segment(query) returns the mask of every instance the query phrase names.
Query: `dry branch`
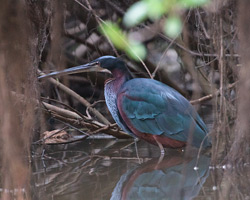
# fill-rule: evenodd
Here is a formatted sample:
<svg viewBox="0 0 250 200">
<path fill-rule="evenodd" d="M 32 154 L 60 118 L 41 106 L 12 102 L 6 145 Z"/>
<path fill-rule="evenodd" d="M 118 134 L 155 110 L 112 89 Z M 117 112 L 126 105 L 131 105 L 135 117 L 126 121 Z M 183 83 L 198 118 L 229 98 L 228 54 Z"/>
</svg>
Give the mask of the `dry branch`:
<svg viewBox="0 0 250 200">
<path fill-rule="evenodd" d="M 91 131 L 87 133 L 91 135 L 91 134 L 104 133 L 121 139 L 130 138 L 132 137 L 120 130 L 116 124 L 114 124 L 106 125 L 96 121 L 90 119 L 86 120 L 82 119 L 79 115 L 74 112 L 52 105 L 49 104 L 45 102 L 43 102 L 44 107 L 47 109 L 47 112 L 51 113 L 53 117 L 68 123 L 72 125 L 72 126 L 85 127 Z"/>
<path fill-rule="evenodd" d="M 69 95 L 76 99 L 85 106 L 88 107 L 90 112 L 96 116 L 99 120 L 105 124 L 110 124 L 110 122 L 98 111 L 94 108 L 92 108 L 90 103 L 84 98 L 82 97 L 78 94 L 63 84 L 53 78 L 49 78 L 45 80 L 47 80 L 54 85 L 62 90 Z M 44 73 L 39 73 L 42 75 L 44 75 Z"/>
<path fill-rule="evenodd" d="M 213 94 L 211 94 L 207 95 L 195 100 L 191 100 L 190 103 L 194 105 L 194 104 L 198 104 L 205 101 L 209 100 L 215 97 L 216 96 L 220 95 L 220 90 L 218 90 Z M 227 88 L 227 90 L 231 89 L 237 85 L 238 81 L 234 83 L 229 85 Z"/>
<path fill-rule="evenodd" d="M 53 116 L 56 119 L 60 120 L 69 124 L 73 127 L 77 126 L 77 127 L 81 128 L 85 127 L 89 130 L 86 134 L 88 135 L 100 133 L 105 133 L 105 134 L 113 136 L 120 139 L 124 139 L 131 138 L 128 134 L 122 131 L 117 125 L 118 124 L 109 124 L 107 125 L 94 120 L 89 118 L 86 116 L 81 114 L 81 115 L 76 112 L 71 111 L 42 101 L 41 108 L 46 112 Z M 27 98 L 24 95 L 15 93 L 15 92 L 10 93 L 17 99 L 22 102 L 25 102 Z M 41 103 L 37 100 L 33 99 L 28 99 L 31 100 L 38 105 Z"/>
<path fill-rule="evenodd" d="M 208 81 L 210 79 L 208 79 L 203 71 L 203 69 L 195 69 L 195 64 L 193 58 L 188 52 L 184 51 L 181 49 L 179 49 L 180 56 L 187 70 L 191 75 L 193 79 L 197 81 L 201 87 L 204 93 L 208 95 L 212 93 L 212 94 L 215 93 L 215 88 L 216 88 L 214 84 Z M 184 34 L 183 40 L 185 41 L 178 40 L 178 42 L 182 44 L 185 48 L 187 48 L 189 44 L 189 40 L 188 35 L 186 28 L 184 28 Z"/>
</svg>

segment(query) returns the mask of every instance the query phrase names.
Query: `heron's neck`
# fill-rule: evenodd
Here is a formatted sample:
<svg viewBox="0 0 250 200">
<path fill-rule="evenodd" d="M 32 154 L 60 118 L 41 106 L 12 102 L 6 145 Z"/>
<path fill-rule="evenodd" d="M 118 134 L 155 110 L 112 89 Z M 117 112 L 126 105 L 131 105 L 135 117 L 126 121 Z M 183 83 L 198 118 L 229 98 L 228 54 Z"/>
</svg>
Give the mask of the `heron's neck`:
<svg viewBox="0 0 250 200">
<path fill-rule="evenodd" d="M 132 79 L 132 77 L 129 71 L 128 70 L 124 71 L 119 69 L 115 69 L 112 71 L 113 77 L 113 78 L 108 79 L 106 82 L 108 85 L 109 83 L 113 85 L 113 89 L 116 91 L 118 91 L 124 83 L 131 79 Z"/>
<path fill-rule="evenodd" d="M 132 135 L 132 133 L 125 123 L 122 119 L 119 113 L 117 105 L 117 96 L 119 93 L 119 91 L 123 85 L 124 84 L 133 77 L 129 74 L 131 73 L 126 73 L 112 70 L 113 78 L 111 78 L 105 81 L 105 86 L 104 90 L 105 100 L 109 110 L 114 119 L 119 126 L 121 128 L 128 133 Z"/>
</svg>

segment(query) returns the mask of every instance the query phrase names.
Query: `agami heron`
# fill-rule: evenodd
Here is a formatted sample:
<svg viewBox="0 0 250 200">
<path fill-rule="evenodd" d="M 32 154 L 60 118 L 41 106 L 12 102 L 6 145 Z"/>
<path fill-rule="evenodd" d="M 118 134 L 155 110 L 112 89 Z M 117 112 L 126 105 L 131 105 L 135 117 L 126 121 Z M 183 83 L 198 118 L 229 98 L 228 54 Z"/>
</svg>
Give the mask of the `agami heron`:
<svg viewBox="0 0 250 200">
<path fill-rule="evenodd" d="M 108 108 L 112 116 L 119 127 L 129 134 L 159 146 L 162 153 L 164 152 L 163 147 L 178 148 L 184 147 L 188 143 L 198 148 L 202 145 L 202 147 L 209 147 L 211 144 L 207 136 L 208 132 L 205 124 L 187 99 L 174 89 L 156 80 L 145 78 L 133 78 L 125 62 L 118 58 L 111 56 L 103 56 L 87 64 L 48 74 L 39 77 L 39 79 L 55 76 L 91 71 L 96 71 L 111 72 L 114 77 L 105 81 L 105 100 Z"/>
</svg>

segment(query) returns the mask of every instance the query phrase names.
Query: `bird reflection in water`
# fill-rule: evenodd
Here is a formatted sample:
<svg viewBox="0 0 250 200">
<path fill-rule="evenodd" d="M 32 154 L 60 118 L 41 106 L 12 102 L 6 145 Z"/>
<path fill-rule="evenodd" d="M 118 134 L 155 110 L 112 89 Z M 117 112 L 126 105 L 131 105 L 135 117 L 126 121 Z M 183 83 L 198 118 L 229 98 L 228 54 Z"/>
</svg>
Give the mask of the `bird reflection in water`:
<svg viewBox="0 0 250 200">
<path fill-rule="evenodd" d="M 167 199 L 172 200 L 187 200 L 192 199 L 198 195 L 209 174 L 209 170 L 210 158 L 204 155 L 200 156 L 198 160 L 197 158 L 185 159 L 180 155 L 170 155 L 172 156 L 167 156 L 158 164 L 158 159 L 154 159 L 134 169 L 129 170 L 126 174 L 122 175 L 119 181 L 113 191 L 112 195 L 111 200 L 128 200 L 132 199 L 157 200 Z"/>
</svg>

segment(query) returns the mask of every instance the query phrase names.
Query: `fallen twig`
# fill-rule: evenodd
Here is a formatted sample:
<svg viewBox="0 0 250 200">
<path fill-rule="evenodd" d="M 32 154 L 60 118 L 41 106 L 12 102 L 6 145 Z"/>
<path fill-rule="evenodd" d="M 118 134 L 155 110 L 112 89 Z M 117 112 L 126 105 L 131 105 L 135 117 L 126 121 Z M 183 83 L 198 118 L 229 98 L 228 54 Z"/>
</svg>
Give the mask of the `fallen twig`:
<svg viewBox="0 0 250 200">
<path fill-rule="evenodd" d="M 73 97 L 83 104 L 84 106 L 89 107 L 90 112 L 94 114 L 102 123 L 106 124 L 110 124 L 110 123 L 99 111 L 94 108 L 92 108 L 90 103 L 85 99 L 75 92 L 63 84 L 53 78 L 49 78 L 46 80 L 48 80 L 53 84 L 62 90 L 69 95 Z M 44 75 L 44 73 L 41 73 L 41 71 L 38 72 L 42 75 Z"/>
<path fill-rule="evenodd" d="M 117 138 L 131 138 L 131 136 L 120 130 L 116 124 L 112 124 L 106 125 L 91 119 L 85 117 L 85 119 L 82 118 L 77 114 L 71 111 L 43 102 L 43 104 L 48 112 L 49 112 L 57 119 L 59 119 L 70 124 L 88 128 L 90 130 L 92 130 L 92 133 L 90 132 L 87 134 L 105 133 L 106 134 L 114 136 Z"/>
<path fill-rule="evenodd" d="M 205 101 L 209 100 L 216 96 L 220 94 L 220 90 L 217 90 L 214 94 L 210 94 L 195 100 L 191 100 L 190 103 L 193 104 L 197 104 L 202 102 Z M 235 83 L 231 84 L 227 87 L 227 89 L 231 89 L 231 88 L 235 87 L 238 82 L 237 80 Z"/>
</svg>

